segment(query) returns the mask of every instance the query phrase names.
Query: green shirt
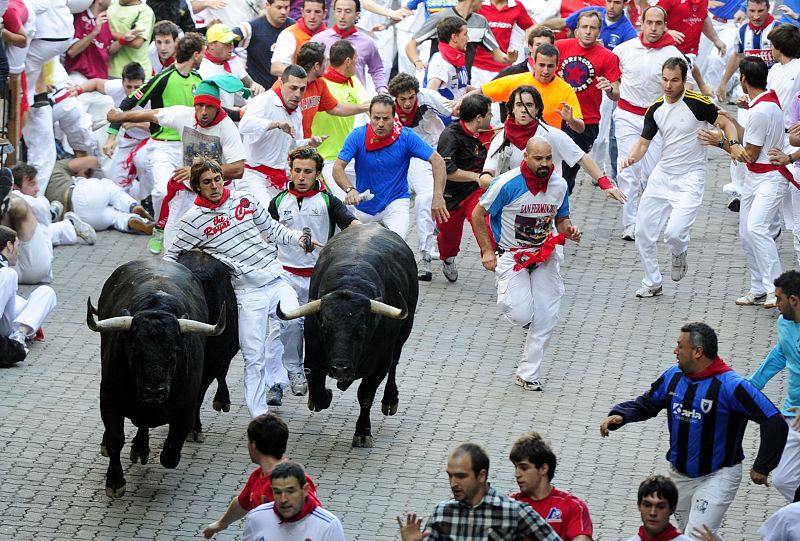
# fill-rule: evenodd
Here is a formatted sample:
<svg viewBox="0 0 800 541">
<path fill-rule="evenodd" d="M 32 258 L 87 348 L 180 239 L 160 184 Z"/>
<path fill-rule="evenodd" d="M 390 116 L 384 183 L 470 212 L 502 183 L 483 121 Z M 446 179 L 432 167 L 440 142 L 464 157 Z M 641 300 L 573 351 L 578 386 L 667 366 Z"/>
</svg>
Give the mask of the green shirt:
<svg viewBox="0 0 800 541">
<path fill-rule="evenodd" d="M 128 34 L 134 27 L 142 30 L 141 36 L 145 41 L 139 49 L 124 46 L 116 53 L 111 56 L 109 62 L 109 78 L 121 78 L 124 66 L 131 62 L 138 62 L 144 70 L 145 74 L 152 74 L 152 67 L 149 57 L 149 46 L 155 22 L 155 17 L 152 9 L 143 2 L 135 5 L 121 6 L 118 0 L 112 0 L 107 10 L 108 20 L 112 32 L 119 34 Z"/>
<path fill-rule="evenodd" d="M 325 135 L 329 136 L 317 149 L 326 161 L 335 160 L 347 137 L 354 129 L 355 116 L 342 117 L 331 115 L 325 112 L 319 112 L 315 115 L 311 128 L 312 134 L 316 136 Z M 352 85 L 334 83 L 324 78 L 324 80 L 329 90 L 339 103 L 354 104 L 364 103 L 370 100 L 370 96 L 360 81 L 355 77 L 351 77 Z"/>
</svg>

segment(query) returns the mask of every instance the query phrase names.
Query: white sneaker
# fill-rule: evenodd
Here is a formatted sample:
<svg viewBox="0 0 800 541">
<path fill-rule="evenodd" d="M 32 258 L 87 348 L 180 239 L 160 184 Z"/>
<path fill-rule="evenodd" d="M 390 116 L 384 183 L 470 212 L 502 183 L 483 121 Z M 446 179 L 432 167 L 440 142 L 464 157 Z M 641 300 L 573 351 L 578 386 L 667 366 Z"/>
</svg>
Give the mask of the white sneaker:
<svg viewBox="0 0 800 541">
<path fill-rule="evenodd" d="M 672 264 L 671 277 L 673 281 L 680 281 L 686 274 L 688 269 L 687 258 L 687 251 L 685 251 L 680 254 L 672 256 Z"/>
<path fill-rule="evenodd" d="M 777 307 L 777 300 L 776 295 L 773 291 L 773 293 L 767 293 L 767 294 L 763 303 L 764 308 L 773 308 Z"/>
<path fill-rule="evenodd" d="M 443 261 L 443 273 L 448 281 L 452 283 L 457 281 L 458 277 L 458 271 L 455 264 L 455 257 L 451 257 Z"/>
<path fill-rule="evenodd" d="M 741 297 L 736 299 L 735 304 L 742 306 L 763 305 L 768 297 L 766 293 L 760 295 L 756 295 L 749 291 L 747 294 Z"/>
<path fill-rule="evenodd" d="M 537 381 L 530 382 L 523 380 L 518 374 L 515 379 L 515 384 L 522 387 L 524 389 L 530 391 L 543 391 L 543 386 L 541 382 L 537 380 Z"/>
<path fill-rule="evenodd" d="M 636 290 L 636 297 L 641 298 L 647 298 L 656 296 L 660 296 L 662 293 L 662 285 L 657 285 L 659 286 L 647 287 L 644 286 Z"/>
<path fill-rule="evenodd" d="M 306 378 L 304 372 L 298 372 L 296 373 L 289 373 L 290 386 L 292 394 L 295 396 L 302 396 L 306 395 L 308 391 L 308 387 Z"/>
<path fill-rule="evenodd" d="M 87 245 L 94 245 L 96 241 L 96 233 L 93 227 L 84 221 L 74 212 L 71 211 L 64 214 L 64 219 L 69 220 L 72 224 L 78 237 L 82 239 Z"/>
<path fill-rule="evenodd" d="M 621 237 L 623 240 L 630 241 L 635 241 L 635 224 L 630 224 L 627 226 L 625 226 L 623 233 Z"/>
</svg>

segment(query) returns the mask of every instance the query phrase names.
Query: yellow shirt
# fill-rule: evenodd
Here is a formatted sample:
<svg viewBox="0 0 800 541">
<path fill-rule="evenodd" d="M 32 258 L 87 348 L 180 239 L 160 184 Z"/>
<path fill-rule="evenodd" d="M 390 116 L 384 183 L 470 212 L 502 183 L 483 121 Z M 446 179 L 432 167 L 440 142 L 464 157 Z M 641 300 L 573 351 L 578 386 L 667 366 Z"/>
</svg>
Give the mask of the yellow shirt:
<svg viewBox="0 0 800 541">
<path fill-rule="evenodd" d="M 482 85 L 481 92 L 495 102 L 505 102 L 517 87 L 525 85 L 532 86 L 538 90 L 542 96 L 544 108 L 542 115 L 547 124 L 560 128 L 562 123 L 562 118 L 558 112 L 563 101 L 572 107 L 574 119 L 583 119 L 581 108 L 573 88 L 561 78 L 557 76 L 549 83 L 542 83 L 535 79 L 531 71 L 523 73 L 511 75 L 494 80 Z"/>
</svg>

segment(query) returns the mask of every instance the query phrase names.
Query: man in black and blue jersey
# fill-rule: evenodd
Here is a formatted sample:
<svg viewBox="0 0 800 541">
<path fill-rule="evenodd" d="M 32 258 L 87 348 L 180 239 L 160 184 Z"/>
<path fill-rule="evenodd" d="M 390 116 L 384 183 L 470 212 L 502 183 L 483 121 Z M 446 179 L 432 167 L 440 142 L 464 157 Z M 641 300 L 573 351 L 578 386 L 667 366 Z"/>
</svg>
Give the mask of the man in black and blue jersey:
<svg viewBox="0 0 800 541">
<path fill-rule="evenodd" d="M 766 486 L 768 475 L 779 463 L 788 430 L 787 424 L 774 404 L 747 380 L 738 374 L 717 355 L 717 336 L 713 329 L 701 322 L 683 325 L 674 352 L 678 362 L 658 378 L 647 392 L 635 399 L 615 405 L 600 427 L 602 437 L 628 423 L 646 420 L 656 416 L 662 409 L 666 409 L 671 445 L 666 456 L 671 466 L 670 476 L 680 491 L 675 515 L 687 536 L 707 525 L 712 531 L 717 529 L 741 482 L 743 454 L 742 441 L 748 420 L 761 424 L 760 447 L 750 472 L 751 481 Z"/>
</svg>

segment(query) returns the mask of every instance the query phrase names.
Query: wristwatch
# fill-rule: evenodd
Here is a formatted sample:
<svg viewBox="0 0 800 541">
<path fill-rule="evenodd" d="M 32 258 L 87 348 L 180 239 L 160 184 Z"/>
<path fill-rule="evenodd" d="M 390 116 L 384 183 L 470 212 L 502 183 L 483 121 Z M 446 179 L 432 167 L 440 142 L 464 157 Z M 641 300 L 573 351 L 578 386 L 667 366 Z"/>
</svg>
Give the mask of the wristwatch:
<svg viewBox="0 0 800 541">
<path fill-rule="evenodd" d="M 350 191 L 355 190 L 355 187 L 352 186 L 350 187 L 345 190 L 345 194 L 348 194 Z"/>
<path fill-rule="evenodd" d="M 741 144 L 738 140 L 732 139 L 730 140 L 729 141 L 730 147 L 732 147 L 736 145 L 741 145 Z"/>
</svg>

